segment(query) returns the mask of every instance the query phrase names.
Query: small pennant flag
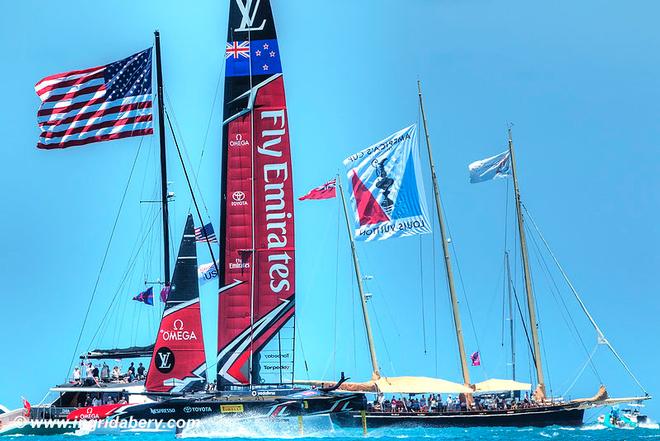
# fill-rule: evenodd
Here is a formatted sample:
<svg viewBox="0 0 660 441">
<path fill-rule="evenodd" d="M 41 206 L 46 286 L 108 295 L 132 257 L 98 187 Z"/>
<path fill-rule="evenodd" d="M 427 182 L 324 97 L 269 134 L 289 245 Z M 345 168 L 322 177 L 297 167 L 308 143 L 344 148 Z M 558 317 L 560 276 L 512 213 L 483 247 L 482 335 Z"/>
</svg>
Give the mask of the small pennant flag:
<svg viewBox="0 0 660 441">
<path fill-rule="evenodd" d="M 314 188 L 304 195 L 299 198 L 299 200 L 306 200 L 310 199 L 315 200 L 336 198 L 336 178 L 333 179 L 318 187 Z"/>
<path fill-rule="evenodd" d="M 168 299 L 171 288 L 171 286 L 170 285 L 166 285 L 161 289 L 160 296 L 161 302 L 165 303 L 167 300 Z"/>
<path fill-rule="evenodd" d="M 470 183 L 478 183 L 494 179 L 505 178 L 511 176 L 512 171 L 509 151 L 506 151 L 495 156 L 473 162 L 468 166 L 470 177 Z"/>
<path fill-rule="evenodd" d="M 478 351 L 470 355 L 471 363 L 472 361 L 472 366 L 479 366 L 481 365 L 480 354 Z"/>
<path fill-rule="evenodd" d="M 31 406 L 29 402 L 26 398 L 22 397 L 23 407 L 23 414 L 25 418 L 29 418 L 31 413 Z"/>
<path fill-rule="evenodd" d="M 202 242 L 217 243 L 217 239 L 213 228 L 211 222 L 201 227 L 195 229 L 195 236 L 196 242 Z"/>
<path fill-rule="evenodd" d="M 212 262 L 201 265 L 198 268 L 198 276 L 199 284 L 202 285 L 217 278 L 218 274 L 217 269 L 220 261 L 216 261 L 216 265 Z"/>
<path fill-rule="evenodd" d="M 133 297 L 133 300 L 137 301 L 142 302 L 148 305 L 153 306 L 154 302 L 153 301 L 153 289 L 154 288 L 150 287 L 148 289 L 138 294 L 137 296 Z"/>
</svg>

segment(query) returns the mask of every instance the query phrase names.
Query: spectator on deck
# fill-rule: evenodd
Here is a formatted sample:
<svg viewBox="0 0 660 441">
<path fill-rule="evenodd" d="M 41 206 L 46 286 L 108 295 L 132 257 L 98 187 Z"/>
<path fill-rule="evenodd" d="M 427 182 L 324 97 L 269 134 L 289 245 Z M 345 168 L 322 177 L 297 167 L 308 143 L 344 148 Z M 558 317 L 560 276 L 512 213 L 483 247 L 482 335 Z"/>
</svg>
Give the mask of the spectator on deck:
<svg viewBox="0 0 660 441">
<path fill-rule="evenodd" d="M 121 373 L 119 366 L 114 366 L 112 372 L 112 377 L 113 381 L 120 381 Z"/>
<path fill-rule="evenodd" d="M 130 365 L 127 370 L 128 376 L 128 381 L 131 382 L 134 380 L 136 374 L 134 364 L 135 363 L 131 362 Z"/>
<path fill-rule="evenodd" d="M 101 374 L 101 380 L 104 382 L 108 382 L 110 377 L 110 370 L 108 365 L 104 362 L 102 366 L 100 376 Z"/>
<path fill-rule="evenodd" d="M 433 412 L 438 410 L 438 403 L 436 398 L 434 394 L 430 396 L 429 403 L 429 410 Z"/>
<path fill-rule="evenodd" d="M 76 366 L 73 371 L 73 380 L 76 385 L 80 385 L 81 383 L 81 375 L 80 368 L 77 366 Z"/>
<path fill-rule="evenodd" d="M 138 367 L 137 370 L 138 379 L 142 381 L 145 377 L 145 368 L 141 362 L 140 362 Z"/>
</svg>

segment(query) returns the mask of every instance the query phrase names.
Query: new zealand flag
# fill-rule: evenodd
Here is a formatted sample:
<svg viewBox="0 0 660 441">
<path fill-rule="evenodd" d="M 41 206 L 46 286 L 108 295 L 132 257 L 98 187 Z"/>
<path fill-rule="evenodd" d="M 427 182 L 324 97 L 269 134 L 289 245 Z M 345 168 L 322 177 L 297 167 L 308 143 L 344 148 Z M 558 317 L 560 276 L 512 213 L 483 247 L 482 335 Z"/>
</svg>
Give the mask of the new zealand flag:
<svg viewBox="0 0 660 441">
<path fill-rule="evenodd" d="M 251 67 L 252 76 L 261 75 L 269 75 L 283 72 L 282 71 L 278 44 L 276 39 L 271 39 L 267 40 L 237 41 L 226 43 L 226 77 L 239 76 L 249 76 Z"/>
</svg>

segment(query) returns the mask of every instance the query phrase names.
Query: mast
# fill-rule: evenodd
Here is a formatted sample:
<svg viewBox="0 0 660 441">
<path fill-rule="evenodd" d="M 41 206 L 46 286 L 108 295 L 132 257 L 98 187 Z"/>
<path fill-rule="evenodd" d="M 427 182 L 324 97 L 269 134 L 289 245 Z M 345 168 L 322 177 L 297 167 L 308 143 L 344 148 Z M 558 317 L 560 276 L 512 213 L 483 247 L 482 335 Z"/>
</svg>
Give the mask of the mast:
<svg viewBox="0 0 660 441">
<path fill-rule="evenodd" d="M 163 228 L 163 250 L 164 272 L 164 280 L 165 286 L 170 286 L 170 266 L 169 243 L 169 224 L 167 180 L 166 151 L 164 120 L 164 109 L 163 88 L 161 58 L 160 41 L 160 35 L 158 30 L 154 31 L 155 39 L 156 61 L 157 96 L 158 106 L 158 118 L 159 132 L 160 154 L 161 188 L 162 220 Z"/>
<path fill-rule="evenodd" d="M 353 261 L 361 302 L 363 316 L 367 337 L 371 360 L 372 366 L 372 379 L 376 379 L 380 378 L 380 374 L 376 354 L 375 348 L 367 307 L 365 293 L 364 295 L 363 281 L 361 273 L 351 226 L 349 218 L 347 206 L 340 178 L 338 174 L 337 179 L 337 183 L 342 202 L 343 209 L 346 223 L 348 236 L 350 241 Z"/>
<path fill-rule="evenodd" d="M 512 295 L 512 283 L 509 260 L 509 256 L 508 252 L 505 252 L 505 259 L 506 269 L 508 284 L 508 304 L 510 336 L 511 359 L 512 373 L 512 380 L 516 381 L 516 366 L 515 361 L 516 357 L 515 350 L 515 345 L 514 322 L 513 316 Z"/>
<path fill-rule="evenodd" d="M 536 317 L 535 302 L 532 285 L 528 253 L 524 228 L 524 221 L 521 206 L 521 201 L 517 178 L 511 127 L 508 130 L 508 145 L 510 156 L 513 179 L 519 235 L 524 275 L 525 286 L 527 298 L 528 311 L 534 351 L 533 357 L 537 376 L 538 385 L 535 394 L 539 400 L 545 399 L 545 387 L 539 339 L 538 330 L 538 325 Z"/>
<path fill-rule="evenodd" d="M 444 220 L 441 205 L 440 193 L 433 161 L 432 156 L 432 151 L 423 102 L 421 87 L 421 83 L 418 79 L 418 91 L 419 101 L 423 122 L 425 132 L 429 163 L 433 186 L 439 225 L 447 279 L 452 307 L 452 311 L 459 354 L 464 384 L 469 387 L 471 383 L 467 362 L 467 356 L 465 350 L 460 314 L 457 296 L 455 290 L 450 256 L 447 241 Z"/>
</svg>

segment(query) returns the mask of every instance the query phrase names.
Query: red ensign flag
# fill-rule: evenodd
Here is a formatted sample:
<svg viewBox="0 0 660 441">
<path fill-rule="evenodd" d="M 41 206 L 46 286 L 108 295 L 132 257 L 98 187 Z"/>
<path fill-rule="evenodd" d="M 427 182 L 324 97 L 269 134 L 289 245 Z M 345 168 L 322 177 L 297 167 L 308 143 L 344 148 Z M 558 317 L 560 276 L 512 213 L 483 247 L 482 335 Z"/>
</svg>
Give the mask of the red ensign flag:
<svg viewBox="0 0 660 441">
<path fill-rule="evenodd" d="M 315 200 L 336 198 L 336 178 L 333 179 L 324 184 L 309 191 L 308 193 L 298 199 L 301 200 L 313 199 Z"/>
</svg>

